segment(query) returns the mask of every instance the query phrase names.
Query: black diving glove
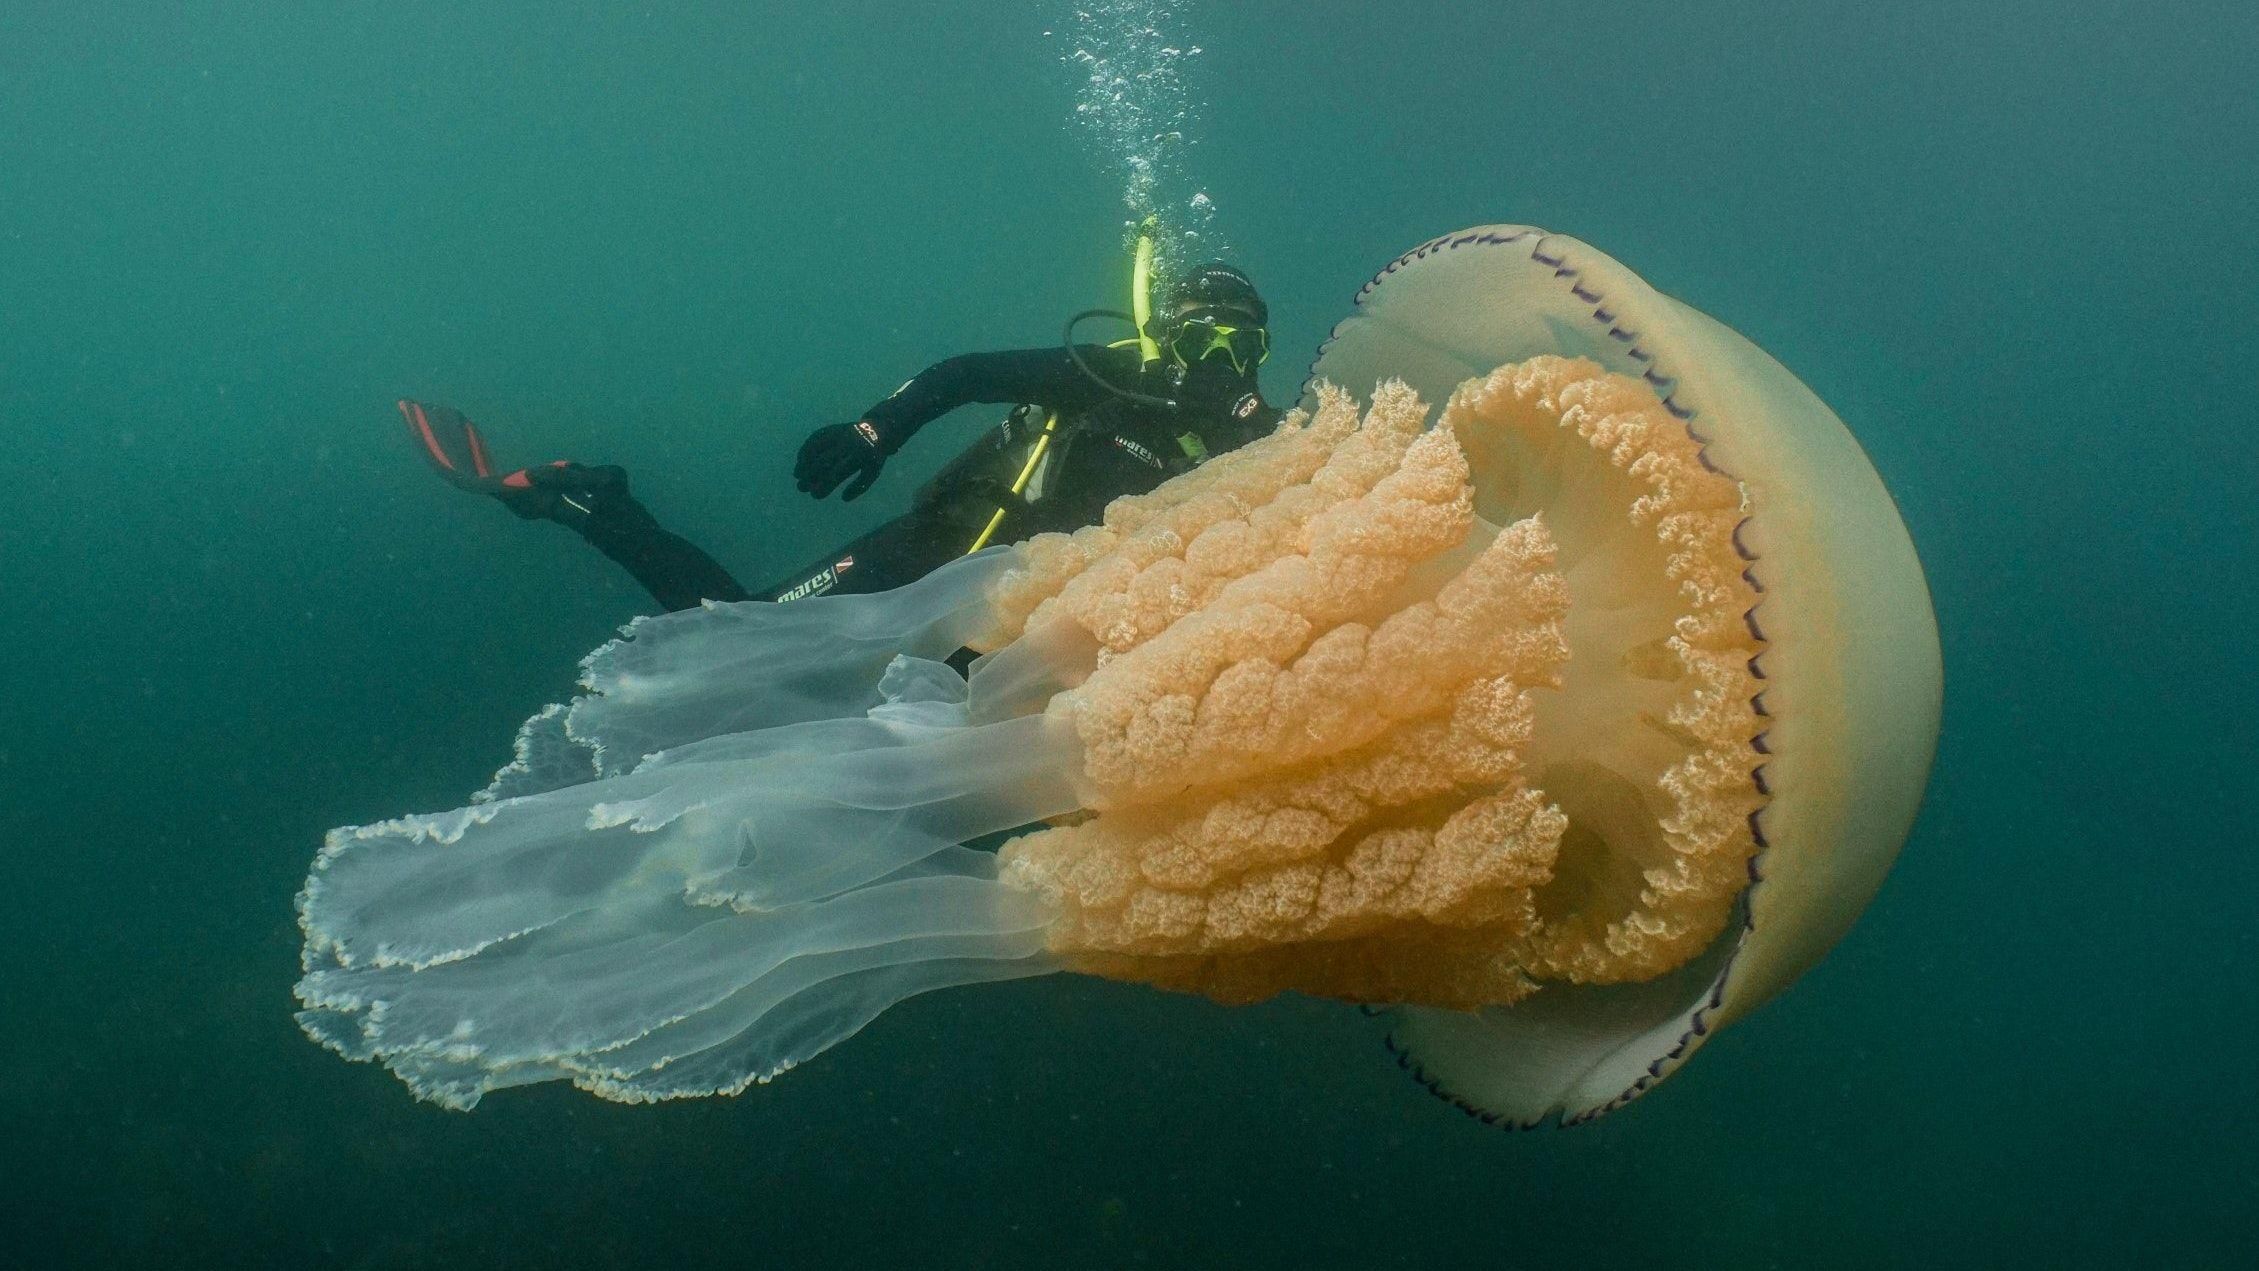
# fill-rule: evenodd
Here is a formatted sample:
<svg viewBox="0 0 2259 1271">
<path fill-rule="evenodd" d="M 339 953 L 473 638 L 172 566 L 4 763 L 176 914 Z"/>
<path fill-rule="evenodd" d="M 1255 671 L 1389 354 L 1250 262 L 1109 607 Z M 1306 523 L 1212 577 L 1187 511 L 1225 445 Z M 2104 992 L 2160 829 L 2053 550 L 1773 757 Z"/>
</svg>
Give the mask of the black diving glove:
<svg viewBox="0 0 2259 1271">
<path fill-rule="evenodd" d="M 867 420 L 826 426 L 813 431 L 801 445 L 793 471 L 798 490 L 822 500 L 843 482 L 853 478 L 842 495 L 844 501 L 855 501 L 873 485 L 891 451 L 876 426 Z"/>
</svg>

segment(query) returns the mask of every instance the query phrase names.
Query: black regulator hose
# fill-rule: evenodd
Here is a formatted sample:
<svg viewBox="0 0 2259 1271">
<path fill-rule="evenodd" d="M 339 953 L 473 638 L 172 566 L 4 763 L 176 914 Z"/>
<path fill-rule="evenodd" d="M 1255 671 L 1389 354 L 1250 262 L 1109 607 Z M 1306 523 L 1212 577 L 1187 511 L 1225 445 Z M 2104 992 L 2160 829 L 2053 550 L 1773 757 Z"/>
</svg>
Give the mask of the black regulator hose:
<svg viewBox="0 0 2259 1271">
<path fill-rule="evenodd" d="M 1106 379 L 1087 363 L 1076 344 L 1074 332 L 1082 322 L 1095 317 L 1113 318 L 1135 325 L 1135 318 L 1127 312 L 1103 308 L 1083 310 L 1067 320 L 1063 332 L 1063 344 L 1074 365 L 1094 383 L 1111 394 L 1134 403 L 1172 410 L 1180 409 L 1180 403 L 1174 400 L 1125 388 Z"/>
</svg>

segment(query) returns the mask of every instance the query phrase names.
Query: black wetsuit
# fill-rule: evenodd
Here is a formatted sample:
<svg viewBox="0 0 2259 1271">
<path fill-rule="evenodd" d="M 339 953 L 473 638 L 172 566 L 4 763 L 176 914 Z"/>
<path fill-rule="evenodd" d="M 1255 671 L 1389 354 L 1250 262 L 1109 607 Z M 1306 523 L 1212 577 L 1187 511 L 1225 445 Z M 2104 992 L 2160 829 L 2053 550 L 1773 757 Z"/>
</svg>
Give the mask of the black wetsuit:
<svg viewBox="0 0 2259 1271">
<path fill-rule="evenodd" d="M 1075 366 L 1064 347 L 956 356 L 926 369 L 863 415 L 886 439 L 889 454 L 930 421 L 967 403 L 1026 404 L 1034 409 L 995 428 L 921 491 L 914 509 L 768 586 L 749 592 L 705 551 L 665 529 L 629 494 L 624 474 L 583 485 L 568 505 L 551 514 L 630 572 L 666 610 L 694 607 L 700 600 L 792 600 L 814 595 L 865 593 L 901 587 L 966 552 L 1000 507 L 1007 512 L 991 543 L 1012 543 L 1041 532 L 1070 530 L 1096 523 L 1106 504 L 1117 497 L 1145 493 L 1209 456 L 1235 448 L 1274 429 L 1282 413 L 1262 400 L 1251 375 L 1173 409 L 1136 403 L 1108 391 Z M 1057 421 L 1042 498 L 1029 502 L 1010 495 L 1010 474 L 995 479 L 999 465 L 980 462 L 984 449 L 1012 468 L 1052 411 Z M 1137 349 L 1084 346 L 1077 351 L 1108 382 L 1160 397 L 1169 387 L 1142 371 Z"/>
</svg>

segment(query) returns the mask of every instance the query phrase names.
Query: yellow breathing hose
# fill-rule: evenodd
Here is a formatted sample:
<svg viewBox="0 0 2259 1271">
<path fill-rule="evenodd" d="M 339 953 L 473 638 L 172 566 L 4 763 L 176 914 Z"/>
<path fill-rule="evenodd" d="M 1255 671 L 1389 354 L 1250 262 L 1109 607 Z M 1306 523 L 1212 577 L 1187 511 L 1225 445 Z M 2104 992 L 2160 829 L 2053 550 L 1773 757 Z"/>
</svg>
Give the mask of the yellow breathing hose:
<svg viewBox="0 0 2259 1271">
<path fill-rule="evenodd" d="M 1159 348 L 1149 331 L 1152 316 L 1151 289 L 1157 219 L 1149 216 L 1141 226 L 1135 252 L 1133 275 L 1132 312 L 1137 332 L 1142 361 L 1148 365 L 1160 358 Z"/>
<path fill-rule="evenodd" d="M 1148 331 L 1152 316 L 1151 289 L 1158 219 L 1150 215 L 1140 226 L 1134 258 L 1132 290 L 1132 310 L 1142 362 L 1149 364 L 1159 360 L 1159 346 Z M 1021 496 L 1041 462 L 1055 433 L 1058 412 L 1053 411 L 1046 418 L 1043 429 L 1011 489 L 1012 495 Z M 999 507 L 967 551 L 968 555 L 987 546 L 1008 514 L 1008 507 Z"/>
<path fill-rule="evenodd" d="M 1022 494 L 1032 478 L 1048 448 L 1054 434 L 1058 416 L 1054 410 L 1046 418 L 1042 433 L 1032 447 L 1028 458 L 1011 488 L 1012 495 Z M 1007 516 L 1008 508 L 1000 506 L 989 520 L 986 526 L 967 551 L 967 555 L 980 551 L 988 544 Z"/>
</svg>

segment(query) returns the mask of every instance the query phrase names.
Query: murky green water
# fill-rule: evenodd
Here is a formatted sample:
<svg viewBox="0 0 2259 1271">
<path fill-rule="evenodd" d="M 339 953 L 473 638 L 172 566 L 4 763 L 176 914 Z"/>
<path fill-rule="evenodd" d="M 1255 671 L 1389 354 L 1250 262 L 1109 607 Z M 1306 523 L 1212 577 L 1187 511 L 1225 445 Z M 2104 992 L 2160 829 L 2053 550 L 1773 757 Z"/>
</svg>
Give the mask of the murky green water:
<svg viewBox="0 0 2259 1271">
<path fill-rule="evenodd" d="M 1893 486 L 1929 568 L 1948 656 L 1947 727 L 1926 814 L 1876 907 L 1826 964 L 1645 1101 L 1586 1130 L 1510 1135 L 1483 1128 L 1406 1082 L 1354 1011 L 1301 1000 L 1236 1011 L 1100 982 L 1033 981 L 919 998 L 821 1060 L 743 1098 L 634 1109 L 541 1087 L 448 1115 L 305 1041 L 289 1018 L 298 944 L 289 903 L 325 827 L 455 803 L 495 767 L 519 718 L 569 689 L 574 661 L 644 603 L 632 584 L 563 533 L 447 493 L 398 437 L 389 402 L 406 393 L 463 405 L 516 463 L 563 454 L 626 464 L 644 501 L 749 579 L 766 578 L 889 514 L 985 415 L 939 423 L 855 506 L 801 499 L 787 476 L 796 441 L 950 352 L 1049 342 L 1072 310 L 1123 301 L 1124 134 L 1075 125 L 1092 31 L 1066 4 L 287 6 L 213 1 L 126 11 L 17 3 L 0 16 L 0 408 L 10 493 L 0 527 L 0 851 L 0 1264 L 316 1266 L 2239 1266 L 2259 1237 L 2259 1156 L 2245 1059 L 2259 1040 L 2251 791 L 2259 483 L 2250 388 L 2259 21 L 2249 3 L 1220 4 L 1166 18 L 1186 147 L 1164 156 L 1151 199 L 1210 198 L 1202 230 L 1265 285 L 1280 350 L 1266 381 L 1280 399 L 1367 274 L 1428 235 L 1486 220 L 1528 221 L 1578 235 L 1753 337 L 1837 407 Z"/>
</svg>

